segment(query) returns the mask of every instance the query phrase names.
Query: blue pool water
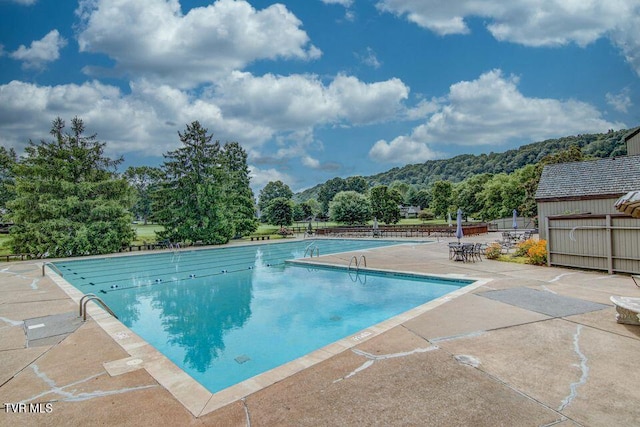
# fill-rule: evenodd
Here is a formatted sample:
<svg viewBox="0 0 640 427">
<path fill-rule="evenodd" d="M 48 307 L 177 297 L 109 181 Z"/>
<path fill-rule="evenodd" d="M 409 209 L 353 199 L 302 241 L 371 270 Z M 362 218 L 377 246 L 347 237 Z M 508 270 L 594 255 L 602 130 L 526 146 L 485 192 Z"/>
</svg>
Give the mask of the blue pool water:
<svg viewBox="0 0 640 427">
<path fill-rule="evenodd" d="M 54 265 L 64 273 L 64 278 L 84 293 L 93 292 L 100 296 L 118 316 L 121 321 L 213 393 L 285 363 L 396 315 L 465 286 L 470 282 L 368 272 L 355 273 L 337 269 L 309 267 L 284 263 L 286 259 L 301 258 L 313 243 L 322 254 L 378 247 L 398 242 L 363 240 L 319 240 L 312 243 L 307 241 L 183 252 L 59 262 Z"/>
</svg>

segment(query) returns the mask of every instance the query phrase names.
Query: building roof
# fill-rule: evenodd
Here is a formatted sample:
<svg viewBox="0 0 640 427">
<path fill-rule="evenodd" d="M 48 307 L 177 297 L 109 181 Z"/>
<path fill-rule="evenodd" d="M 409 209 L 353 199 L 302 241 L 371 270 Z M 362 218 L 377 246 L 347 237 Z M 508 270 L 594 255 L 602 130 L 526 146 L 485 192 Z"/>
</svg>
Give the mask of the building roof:
<svg viewBox="0 0 640 427">
<path fill-rule="evenodd" d="M 629 140 L 637 134 L 640 133 L 640 127 L 637 128 L 627 135 L 624 139 L 625 142 L 629 142 L 627 141 Z"/>
<path fill-rule="evenodd" d="M 640 155 L 634 155 L 588 161 L 545 165 L 535 197 L 536 200 L 551 199 L 568 199 L 617 197 L 630 191 L 640 189 Z"/>
</svg>

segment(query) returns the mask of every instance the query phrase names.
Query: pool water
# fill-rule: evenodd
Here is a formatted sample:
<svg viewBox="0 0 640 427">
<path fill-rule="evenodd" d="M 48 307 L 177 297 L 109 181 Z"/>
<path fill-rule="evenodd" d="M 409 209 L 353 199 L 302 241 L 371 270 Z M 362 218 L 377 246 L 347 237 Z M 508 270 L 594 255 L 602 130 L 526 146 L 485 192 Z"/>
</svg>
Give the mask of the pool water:
<svg viewBox="0 0 640 427">
<path fill-rule="evenodd" d="M 339 269 L 312 267 L 284 263 L 286 259 L 301 258 L 311 243 L 317 246 L 321 254 L 383 246 L 397 242 L 381 241 L 319 240 L 313 243 L 308 241 L 151 255 L 57 262 L 56 266 L 64 273 L 64 278 L 84 293 L 93 292 L 100 296 L 118 316 L 121 321 L 213 393 L 300 357 L 324 346 L 465 286 L 471 282 L 369 272 L 349 272 Z"/>
</svg>

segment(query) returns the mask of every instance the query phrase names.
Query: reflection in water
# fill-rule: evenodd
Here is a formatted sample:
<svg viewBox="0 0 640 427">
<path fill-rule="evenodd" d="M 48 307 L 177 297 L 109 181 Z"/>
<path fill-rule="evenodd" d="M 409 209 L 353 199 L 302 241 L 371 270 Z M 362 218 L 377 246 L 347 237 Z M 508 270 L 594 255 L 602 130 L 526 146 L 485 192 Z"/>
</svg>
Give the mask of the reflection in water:
<svg viewBox="0 0 640 427">
<path fill-rule="evenodd" d="M 171 344 L 183 347 L 185 351 L 184 364 L 203 373 L 225 348 L 223 337 L 228 330 L 242 327 L 251 315 L 252 285 L 246 274 L 237 274 L 235 280 L 225 280 L 222 286 L 216 284 L 215 278 L 209 278 L 201 286 L 166 286 L 154 296 L 153 306 L 162 309 L 163 314 L 161 320 L 163 328 L 170 336 L 169 340 Z"/>
<path fill-rule="evenodd" d="M 167 253 L 161 256 L 135 257 L 120 260 L 117 268 L 105 265 L 103 260 L 80 261 L 69 276 L 77 276 L 84 281 L 79 286 L 92 286 L 118 315 L 120 320 L 212 392 L 218 391 L 349 335 L 459 287 L 464 283 L 414 280 L 392 276 L 318 268 L 299 267 L 285 264 L 284 260 L 303 256 L 307 241 L 292 243 L 220 250 Z M 347 249 L 347 242 L 329 241 L 335 248 L 323 248 L 323 254 Z"/>
<path fill-rule="evenodd" d="M 138 294 L 137 303 L 132 303 L 131 299 L 136 297 L 136 293 L 120 292 L 119 298 L 127 304 L 118 310 L 120 319 L 124 324 L 133 325 L 138 321 L 158 323 L 150 315 L 160 316 L 160 325 L 153 324 L 153 328 L 161 326 L 170 345 L 182 348 L 184 352 L 183 364 L 199 372 L 204 372 L 225 349 L 224 336 L 230 330 L 242 327 L 251 316 L 252 287 L 250 274 L 236 273 L 149 287 L 150 293 Z M 152 311 L 140 310 L 145 304 L 145 300 L 150 300 Z"/>
</svg>

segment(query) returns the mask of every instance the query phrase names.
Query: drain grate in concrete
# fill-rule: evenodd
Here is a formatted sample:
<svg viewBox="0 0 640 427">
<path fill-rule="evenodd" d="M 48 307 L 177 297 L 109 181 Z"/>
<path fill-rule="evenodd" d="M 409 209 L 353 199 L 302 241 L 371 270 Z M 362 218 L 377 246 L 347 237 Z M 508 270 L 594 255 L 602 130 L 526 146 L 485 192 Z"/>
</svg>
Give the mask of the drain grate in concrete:
<svg viewBox="0 0 640 427">
<path fill-rule="evenodd" d="M 544 291 L 540 291 L 528 288 L 512 288 L 512 289 L 489 291 L 476 294 L 484 297 L 543 314 L 554 317 L 564 317 L 603 309 L 609 306 L 602 304 L 570 297 L 563 296 Z"/>
<path fill-rule="evenodd" d="M 78 316 L 77 312 L 66 313 L 35 318 L 25 320 L 24 325 L 28 346 L 31 347 L 43 345 L 51 345 L 56 344 L 61 341 L 67 336 L 78 328 L 83 322 Z"/>
</svg>

